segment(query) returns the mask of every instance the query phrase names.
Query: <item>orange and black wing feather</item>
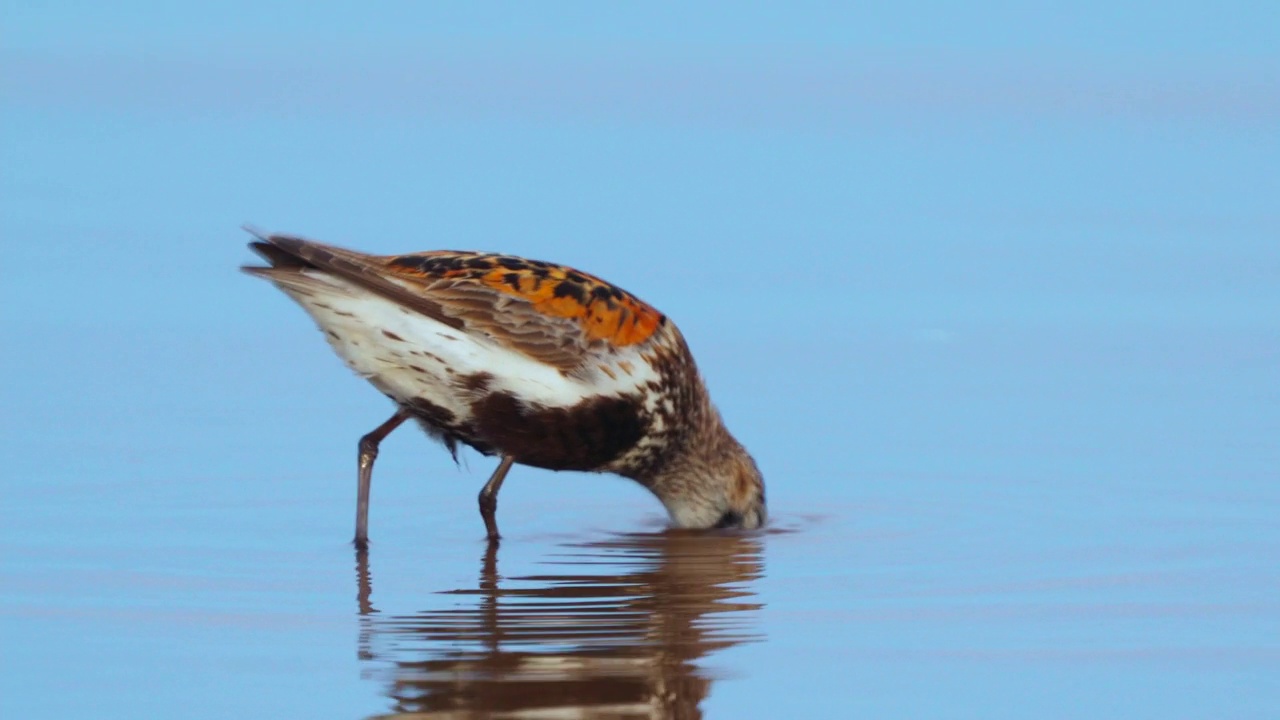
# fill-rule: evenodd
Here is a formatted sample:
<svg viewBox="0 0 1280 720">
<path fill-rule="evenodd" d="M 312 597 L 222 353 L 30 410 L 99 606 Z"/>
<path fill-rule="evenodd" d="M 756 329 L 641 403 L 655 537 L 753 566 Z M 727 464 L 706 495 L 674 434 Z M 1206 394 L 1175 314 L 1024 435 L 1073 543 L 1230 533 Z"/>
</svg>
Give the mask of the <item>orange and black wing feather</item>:
<svg viewBox="0 0 1280 720">
<path fill-rule="evenodd" d="M 250 245 L 261 255 L 279 269 L 314 267 L 339 276 L 379 294 L 407 308 L 464 331 L 483 333 L 504 345 L 567 372 L 578 370 L 593 356 L 648 341 L 666 321 L 665 316 L 627 292 L 592 275 L 563 266 L 501 254 L 458 251 L 438 251 L 392 256 L 374 256 L 287 236 L 274 235 Z"/>
<path fill-rule="evenodd" d="M 666 320 L 661 313 L 629 293 L 597 277 L 563 266 L 513 256 L 478 252 L 434 251 L 382 258 L 387 271 L 398 277 L 430 281 L 451 280 L 457 283 L 487 288 L 528 303 L 537 312 L 548 317 L 576 320 L 588 341 L 603 341 L 614 347 L 623 347 L 647 341 Z"/>
</svg>

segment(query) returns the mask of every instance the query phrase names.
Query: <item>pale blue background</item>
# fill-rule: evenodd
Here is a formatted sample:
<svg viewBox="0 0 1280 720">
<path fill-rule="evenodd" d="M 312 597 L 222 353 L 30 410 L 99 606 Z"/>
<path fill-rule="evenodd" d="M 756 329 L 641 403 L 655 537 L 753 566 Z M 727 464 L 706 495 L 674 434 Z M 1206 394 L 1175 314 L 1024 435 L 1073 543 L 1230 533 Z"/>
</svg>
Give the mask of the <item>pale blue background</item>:
<svg viewBox="0 0 1280 720">
<path fill-rule="evenodd" d="M 340 367 L 299 310 L 267 285 L 242 275 L 244 222 L 382 253 L 444 247 L 495 249 L 574 264 L 615 281 L 671 314 L 689 337 L 722 411 L 767 472 L 773 516 L 796 533 L 769 538 L 758 622 L 765 639 L 707 659 L 717 678 L 704 709 L 710 717 L 854 716 L 907 717 L 1276 717 L 1280 693 L 1280 13 L 1274 3 L 778 4 L 771 9 L 735 4 L 469 4 L 155 3 L 4 3 L 0 19 L 0 217 L 4 393 L 0 709 L 6 717 L 356 717 L 387 708 L 356 658 L 349 535 L 354 440 L 388 414 L 386 402 Z M 388 440 L 375 484 L 374 533 L 384 603 L 418 611 L 438 592 L 472 580 L 479 551 L 472 499 L 490 464 L 472 454 L 460 474 L 441 451 L 408 432 Z M 521 470 L 502 493 L 511 567 L 534 567 L 554 545 L 547 535 L 653 528 L 658 507 L 628 483 Z"/>
</svg>

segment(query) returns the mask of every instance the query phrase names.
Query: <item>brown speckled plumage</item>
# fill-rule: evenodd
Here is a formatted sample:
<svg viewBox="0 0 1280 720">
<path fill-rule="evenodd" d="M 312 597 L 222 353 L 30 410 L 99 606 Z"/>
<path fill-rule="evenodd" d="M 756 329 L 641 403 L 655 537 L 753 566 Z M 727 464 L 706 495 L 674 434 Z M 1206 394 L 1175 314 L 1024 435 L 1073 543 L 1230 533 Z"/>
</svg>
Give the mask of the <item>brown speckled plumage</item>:
<svg viewBox="0 0 1280 720">
<path fill-rule="evenodd" d="M 452 450 L 460 443 L 505 459 L 480 495 L 481 507 L 491 538 L 498 536 L 493 514 L 498 490 L 511 463 L 560 470 L 611 472 L 637 480 L 663 502 L 676 525 L 687 527 L 758 527 L 766 520 L 763 482 L 753 460 L 725 427 L 708 394 L 683 336 L 663 314 L 621 289 L 587 273 L 544 262 L 490 253 L 443 251 L 376 257 L 288 236 L 271 235 L 250 245 L 272 265 L 244 269 L 271 280 L 303 306 L 324 330 L 331 345 L 349 365 L 397 403 L 397 414 L 361 441 L 357 543 L 364 543 L 368 482 L 379 441 L 406 419 L 413 419 Z"/>
</svg>

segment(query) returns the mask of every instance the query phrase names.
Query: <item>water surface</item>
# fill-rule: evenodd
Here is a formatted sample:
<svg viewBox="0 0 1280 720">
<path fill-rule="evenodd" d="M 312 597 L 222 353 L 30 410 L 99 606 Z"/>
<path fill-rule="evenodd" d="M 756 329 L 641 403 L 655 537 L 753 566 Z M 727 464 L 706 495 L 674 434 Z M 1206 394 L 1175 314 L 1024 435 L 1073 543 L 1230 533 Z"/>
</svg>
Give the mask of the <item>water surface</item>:
<svg viewBox="0 0 1280 720">
<path fill-rule="evenodd" d="M 284 2 L 184 10 L 139 0 L 101 11 L 52 1 L 6 10 L 0 109 L 0 378 L 0 715 L 5 718 L 538 717 L 1275 718 L 1280 700 L 1280 163 L 1280 77 L 1273 8 L 1116 3 L 1021 8 L 904 4 L 773 13 L 740 7 L 504 8 L 418 4 L 353 14 Z M 376 252 L 478 247 L 572 264 L 616 282 L 670 315 L 686 334 L 723 415 L 766 474 L 772 526 L 763 533 L 676 534 L 643 488 L 618 478 L 514 469 L 501 494 L 502 546 L 487 548 L 474 498 L 494 462 L 465 451 L 459 464 L 412 427 L 386 439 L 374 474 L 369 553 L 352 551 L 356 440 L 391 414 L 386 400 L 343 368 L 299 309 L 266 283 L 243 276 L 245 222 Z"/>
</svg>

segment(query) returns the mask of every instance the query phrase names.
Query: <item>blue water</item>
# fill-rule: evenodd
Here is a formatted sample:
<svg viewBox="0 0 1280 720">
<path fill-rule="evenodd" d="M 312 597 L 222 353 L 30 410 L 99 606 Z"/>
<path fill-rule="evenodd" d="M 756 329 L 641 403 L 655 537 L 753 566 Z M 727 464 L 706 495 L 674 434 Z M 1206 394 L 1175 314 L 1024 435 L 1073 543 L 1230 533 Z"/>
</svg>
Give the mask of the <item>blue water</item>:
<svg viewBox="0 0 1280 720">
<path fill-rule="evenodd" d="M 58 7 L 7 11 L 24 32 L 6 33 L 0 159 L 4 395 L 0 439 L 0 715 L 6 717 L 371 717 L 413 712 L 560 713 L 615 717 L 1272 718 L 1280 706 L 1280 217 L 1280 58 L 1264 30 L 1277 18 L 1266 8 L 1097 8 L 1094 17 L 913 8 L 827 16 L 697 15 L 680 24 L 654 10 L 599 17 L 403 7 L 366 17 L 259 5 L 201 15 L 133 2 L 105 16 Z M 627 480 L 516 468 L 501 492 L 502 547 L 488 551 L 474 498 L 493 461 L 465 452 L 460 464 L 411 427 L 385 441 L 374 478 L 369 555 L 351 550 L 356 440 L 390 414 L 386 400 L 340 366 L 302 312 L 269 284 L 244 276 L 244 222 L 375 252 L 481 247 L 573 264 L 617 282 L 672 316 L 687 336 L 723 415 L 765 471 L 773 526 L 763 534 L 694 536 L 666 531 L 659 504 Z"/>
</svg>

